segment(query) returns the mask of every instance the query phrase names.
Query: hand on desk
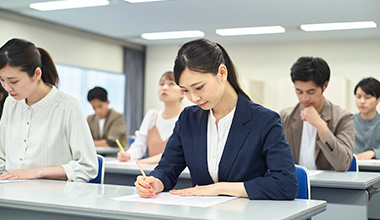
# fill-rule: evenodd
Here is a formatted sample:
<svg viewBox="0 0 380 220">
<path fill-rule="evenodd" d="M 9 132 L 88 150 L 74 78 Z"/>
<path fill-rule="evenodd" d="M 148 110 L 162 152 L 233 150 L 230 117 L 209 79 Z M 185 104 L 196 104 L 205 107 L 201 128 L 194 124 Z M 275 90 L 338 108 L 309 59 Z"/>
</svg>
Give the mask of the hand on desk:
<svg viewBox="0 0 380 220">
<path fill-rule="evenodd" d="M 194 187 L 183 189 L 175 190 L 171 190 L 170 193 L 174 195 L 187 196 L 217 196 L 219 195 L 217 187 L 218 184 L 212 184 L 208 185 L 200 186 L 197 185 Z"/>
<path fill-rule="evenodd" d="M 146 177 L 146 178 L 142 176 L 138 176 L 136 182 L 134 183 L 137 191 L 141 198 L 149 198 L 157 194 L 158 193 L 163 191 L 164 187 L 163 183 L 157 178 L 150 176 Z M 153 192 L 152 190 L 153 188 Z"/>
<path fill-rule="evenodd" d="M 375 157 L 376 156 L 374 151 L 373 150 L 370 150 L 363 152 L 356 155 L 358 160 L 365 160 L 374 159 Z"/>
<path fill-rule="evenodd" d="M 39 173 L 37 169 L 16 169 L 4 173 L 1 175 L 0 176 L 0 180 L 13 180 L 30 179 L 35 179 L 39 178 Z"/>
<path fill-rule="evenodd" d="M 126 162 L 130 160 L 130 155 L 129 153 L 125 153 L 121 151 L 120 150 L 117 154 L 117 157 L 118 161 L 122 162 Z"/>
</svg>

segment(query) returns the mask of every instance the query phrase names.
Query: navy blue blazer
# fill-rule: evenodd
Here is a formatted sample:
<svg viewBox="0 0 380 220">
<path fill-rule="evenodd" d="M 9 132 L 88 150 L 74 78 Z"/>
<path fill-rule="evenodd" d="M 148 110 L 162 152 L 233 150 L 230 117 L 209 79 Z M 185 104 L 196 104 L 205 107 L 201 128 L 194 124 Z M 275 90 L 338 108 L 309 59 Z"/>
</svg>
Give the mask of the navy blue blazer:
<svg viewBox="0 0 380 220">
<path fill-rule="evenodd" d="M 250 199 L 270 199 L 287 200 L 294 199 L 297 193 L 298 186 L 296 177 L 295 168 L 289 145 L 285 139 L 280 118 L 278 114 L 250 101 L 243 95 L 239 93 L 236 109 L 219 166 L 218 182 L 244 182 L 244 186 Z M 205 111 L 201 119 L 201 108 L 197 106 L 192 106 L 184 109 L 176 123 L 173 133 L 168 141 L 160 162 L 150 174 L 163 182 L 166 191 L 174 187 L 180 174 L 186 166 L 189 168 L 193 185 L 206 185 L 214 183 L 208 171 L 207 158 L 207 128 L 209 111 Z"/>
</svg>

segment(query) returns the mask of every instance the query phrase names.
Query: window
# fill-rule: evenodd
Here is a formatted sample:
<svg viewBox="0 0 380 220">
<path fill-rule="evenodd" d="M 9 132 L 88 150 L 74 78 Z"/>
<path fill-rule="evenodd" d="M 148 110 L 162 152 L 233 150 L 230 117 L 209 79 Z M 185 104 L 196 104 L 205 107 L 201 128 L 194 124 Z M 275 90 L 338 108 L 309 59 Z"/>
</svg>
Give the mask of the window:
<svg viewBox="0 0 380 220">
<path fill-rule="evenodd" d="M 108 94 L 108 99 L 110 102 L 109 108 L 112 108 L 118 112 L 124 113 L 125 89 L 125 75 L 117 73 L 105 72 L 88 69 L 57 64 L 56 65 L 60 80 L 59 83 L 58 88 L 62 91 L 78 99 L 81 105 L 83 112 L 86 117 L 89 115 L 94 114 L 91 104 L 87 100 L 87 95 L 88 91 L 96 86 L 100 86 L 107 90 Z"/>
</svg>

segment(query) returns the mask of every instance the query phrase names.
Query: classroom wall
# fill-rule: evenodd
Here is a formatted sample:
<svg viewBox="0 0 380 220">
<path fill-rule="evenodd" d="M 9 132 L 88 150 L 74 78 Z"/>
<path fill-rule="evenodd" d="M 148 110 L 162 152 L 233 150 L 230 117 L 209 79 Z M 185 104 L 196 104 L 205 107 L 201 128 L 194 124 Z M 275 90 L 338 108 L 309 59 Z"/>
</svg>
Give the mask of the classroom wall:
<svg viewBox="0 0 380 220">
<path fill-rule="evenodd" d="M 267 107 L 272 109 L 278 111 L 287 106 L 293 106 L 298 102 L 290 79 L 290 68 L 295 61 L 301 56 L 312 56 L 321 57 L 327 61 L 330 67 L 332 75 L 329 86 L 326 91 L 325 96 L 350 112 L 357 113 L 353 91 L 354 87 L 362 78 L 371 76 L 380 80 L 380 38 L 378 39 L 367 39 L 357 40 L 301 42 L 241 45 L 235 44 L 227 45 L 223 45 L 227 50 L 236 66 L 243 86 L 247 92 L 251 91 L 251 97 Z M 158 82 L 160 75 L 167 70 L 172 70 L 175 56 L 180 46 L 179 44 L 172 46 L 147 46 L 145 94 L 145 111 L 151 108 L 162 108 L 162 104 L 158 100 L 157 96 L 151 94 L 157 94 Z M 289 85 L 283 86 L 285 81 L 288 81 Z"/>
<path fill-rule="evenodd" d="M 0 9 L 0 45 L 2 45 L 11 38 L 22 38 L 34 42 L 36 46 L 45 48 L 51 55 L 56 63 L 80 67 L 110 72 L 123 73 L 123 50 L 122 46 L 129 46 L 138 48 L 142 47 L 115 40 L 90 33 L 43 21 L 15 14 Z"/>
</svg>

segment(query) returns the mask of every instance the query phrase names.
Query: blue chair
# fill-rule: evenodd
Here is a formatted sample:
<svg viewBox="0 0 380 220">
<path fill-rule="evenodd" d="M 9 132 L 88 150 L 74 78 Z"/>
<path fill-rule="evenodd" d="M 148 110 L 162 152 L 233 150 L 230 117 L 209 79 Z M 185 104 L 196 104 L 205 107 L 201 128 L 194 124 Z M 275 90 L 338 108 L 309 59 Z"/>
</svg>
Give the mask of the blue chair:
<svg viewBox="0 0 380 220">
<path fill-rule="evenodd" d="M 93 179 L 88 182 L 90 183 L 94 183 L 103 184 L 104 182 L 104 177 L 105 171 L 104 162 L 105 160 L 103 156 L 99 155 L 97 155 L 98 163 L 98 172 L 97 176 Z"/>
<path fill-rule="evenodd" d="M 353 156 L 352 162 L 350 167 L 347 171 L 355 172 L 359 172 L 359 167 L 357 161 L 357 157 L 354 153 Z"/>
<path fill-rule="evenodd" d="M 296 170 L 296 174 L 298 182 L 298 193 L 296 197 L 296 198 L 301 199 L 311 199 L 311 194 L 310 183 L 309 174 L 307 168 L 299 165 L 295 165 Z"/>
</svg>

